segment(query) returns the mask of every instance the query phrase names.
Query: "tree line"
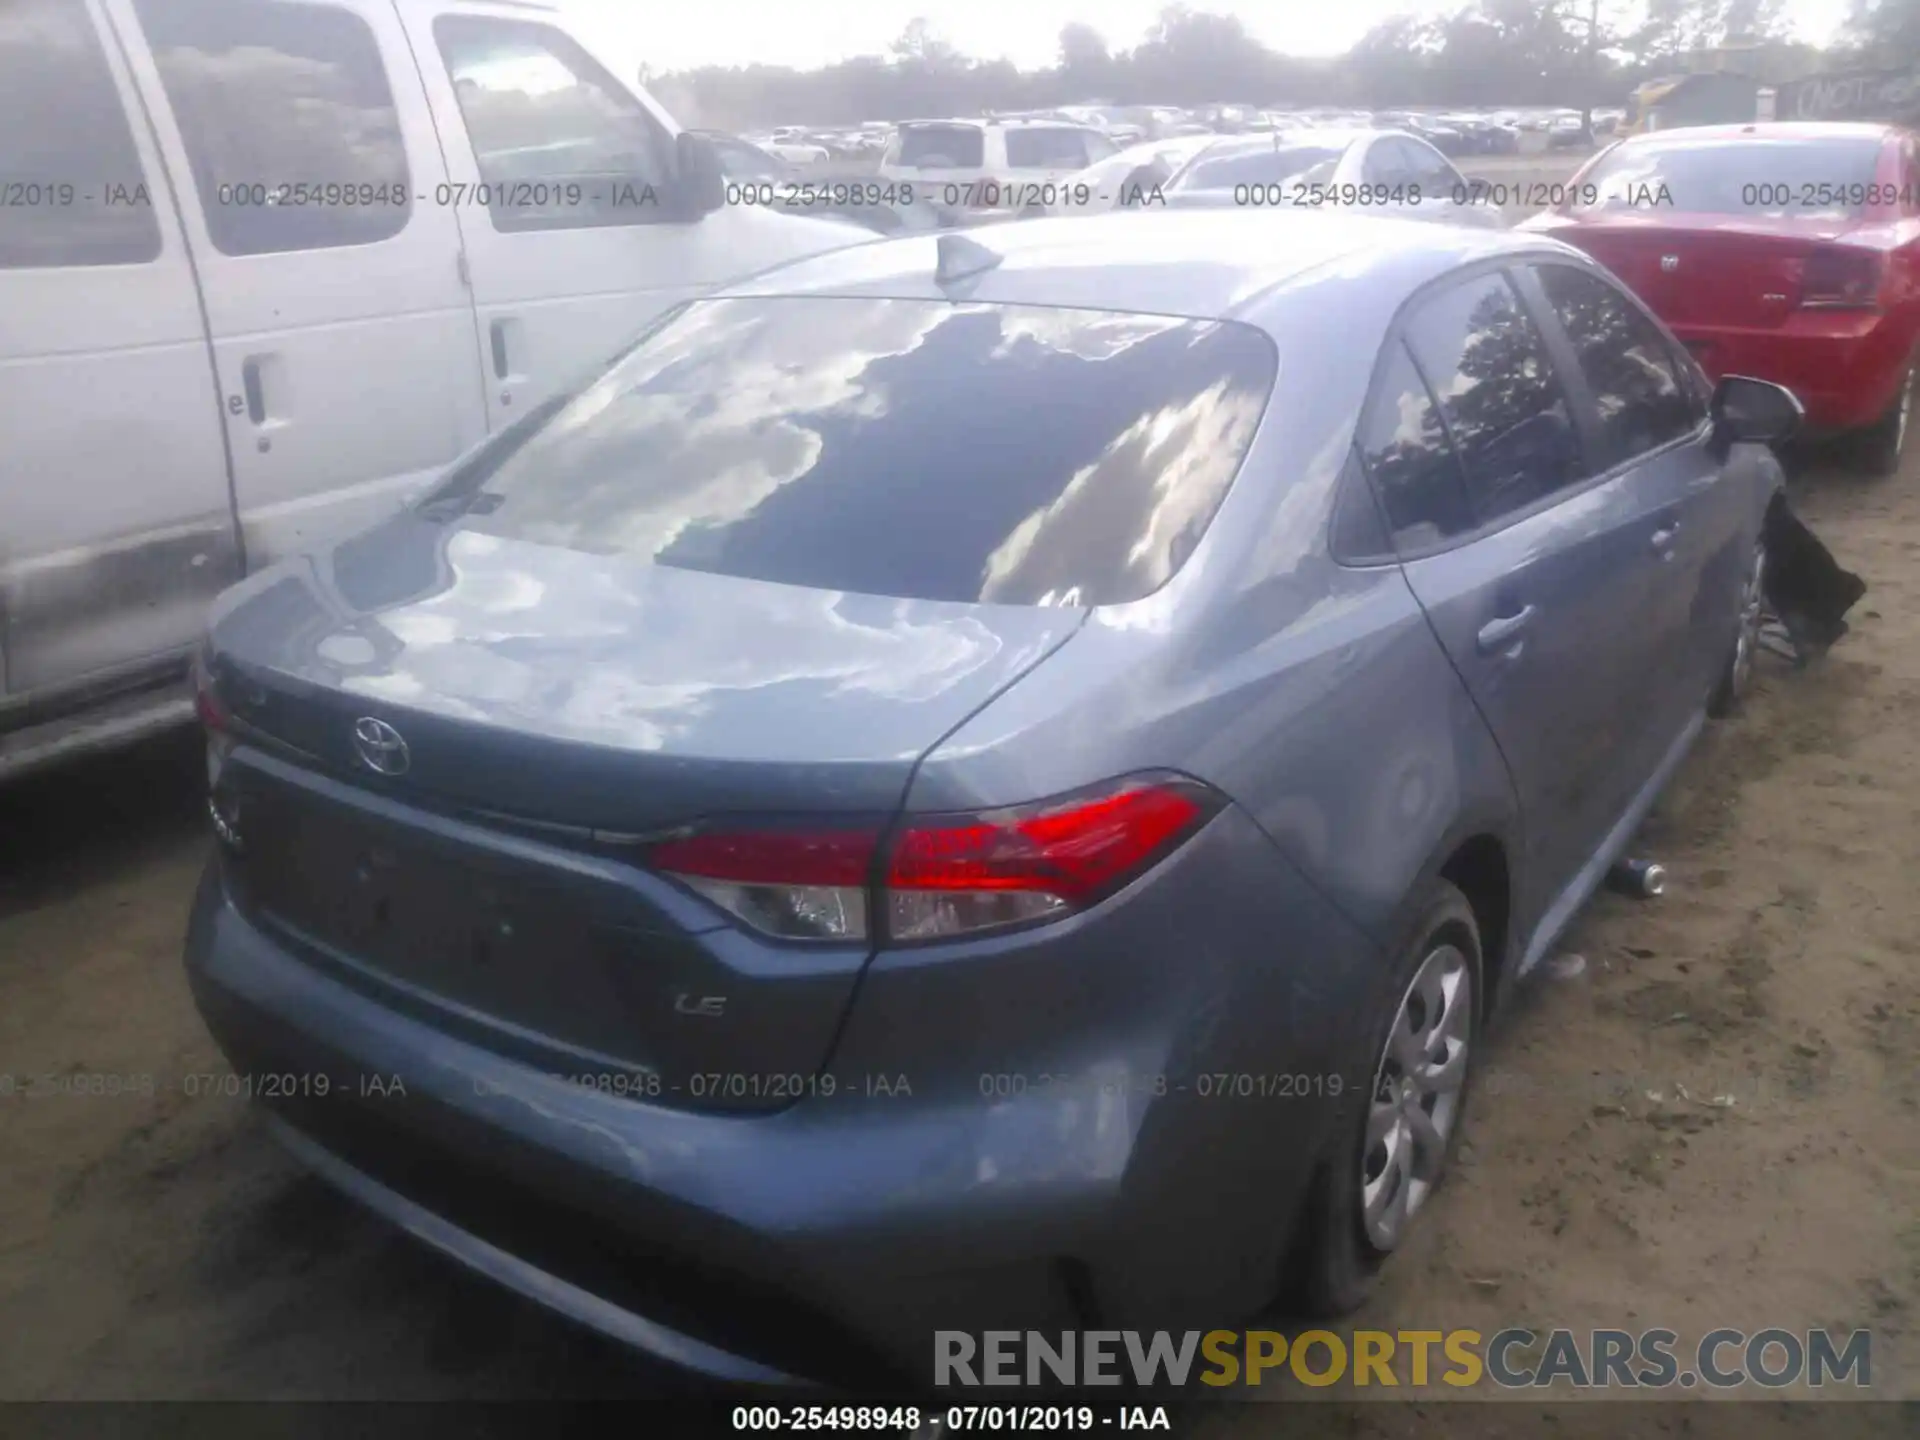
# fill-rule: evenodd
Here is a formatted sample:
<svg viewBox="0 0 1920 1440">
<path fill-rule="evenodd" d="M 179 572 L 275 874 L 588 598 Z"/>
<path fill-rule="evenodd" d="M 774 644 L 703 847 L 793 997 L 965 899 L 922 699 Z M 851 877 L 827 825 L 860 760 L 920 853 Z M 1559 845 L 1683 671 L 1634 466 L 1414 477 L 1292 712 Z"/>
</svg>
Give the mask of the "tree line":
<svg viewBox="0 0 1920 1440">
<path fill-rule="evenodd" d="M 1619 105 L 1641 80 L 1685 70 L 1690 53 L 1731 43 L 1771 42 L 1797 69 L 1906 66 L 1920 57 L 1920 0 L 1855 0 L 1847 29 L 1829 54 L 1789 44 L 1784 0 L 1477 0 L 1439 18 L 1397 16 L 1379 24 L 1342 57 L 1302 58 L 1275 52 L 1250 34 L 1239 17 L 1170 4 L 1138 45 L 1116 50 L 1093 24 L 1072 23 L 1061 30 L 1056 63 L 1036 71 L 964 55 L 923 18 L 909 22 L 886 56 L 858 56 L 811 71 L 776 66 L 712 67 L 648 78 L 675 112 L 699 124 L 741 129 L 776 123 L 823 125 L 1042 108 L 1074 103 L 1293 106 Z"/>
</svg>

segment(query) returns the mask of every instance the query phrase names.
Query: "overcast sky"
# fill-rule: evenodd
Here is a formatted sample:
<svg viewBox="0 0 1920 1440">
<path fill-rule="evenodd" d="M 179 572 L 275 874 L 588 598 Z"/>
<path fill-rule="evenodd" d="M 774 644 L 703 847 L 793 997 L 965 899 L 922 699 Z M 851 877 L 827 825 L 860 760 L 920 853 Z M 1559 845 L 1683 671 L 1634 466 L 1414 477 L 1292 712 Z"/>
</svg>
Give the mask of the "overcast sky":
<svg viewBox="0 0 1920 1440">
<path fill-rule="evenodd" d="M 852 55 L 885 53 L 910 19 L 921 15 L 964 52 L 982 58 L 1007 57 L 1025 69 L 1054 62 L 1060 28 L 1074 19 L 1090 22 L 1116 50 L 1131 47 L 1143 37 L 1165 0 L 816 0 L 574 0 L 617 23 L 629 47 L 657 72 L 710 64 L 739 65 L 761 63 L 813 67 Z M 1461 0 L 1191 0 L 1194 9 L 1239 14 L 1251 33 L 1275 50 L 1302 56 L 1341 54 L 1383 17 L 1408 12 L 1442 13 L 1461 8 Z M 1800 38 L 1824 45 L 1844 18 L 1849 0 L 1787 0 L 1786 7 Z"/>
</svg>

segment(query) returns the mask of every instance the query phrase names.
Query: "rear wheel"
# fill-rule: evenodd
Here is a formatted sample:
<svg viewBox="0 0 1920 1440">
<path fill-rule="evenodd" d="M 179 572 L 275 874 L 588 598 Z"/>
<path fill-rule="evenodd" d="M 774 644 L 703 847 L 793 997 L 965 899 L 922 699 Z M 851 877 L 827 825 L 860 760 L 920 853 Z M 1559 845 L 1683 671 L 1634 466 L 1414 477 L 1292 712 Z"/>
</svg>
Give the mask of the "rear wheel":
<svg viewBox="0 0 1920 1440">
<path fill-rule="evenodd" d="M 1447 1169 L 1458 1139 L 1479 1032 L 1483 968 L 1479 932 L 1469 905 L 1456 886 L 1436 880 L 1414 936 L 1399 958 L 1392 986 L 1371 1030 L 1364 1063 L 1354 1069 L 1372 1079 L 1340 1121 L 1340 1135 L 1317 1179 L 1292 1255 L 1291 1296 L 1312 1316 L 1345 1315 L 1367 1300 L 1386 1257 L 1398 1248 Z"/>
<path fill-rule="evenodd" d="M 1902 378 L 1899 389 L 1885 414 L 1859 435 L 1860 464 L 1867 473 L 1878 476 L 1890 476 L 1898 472 L 1909 440 L 1916 385 L 1920 385 L 1920 365 L 1910 364 Z"/>
</svg>

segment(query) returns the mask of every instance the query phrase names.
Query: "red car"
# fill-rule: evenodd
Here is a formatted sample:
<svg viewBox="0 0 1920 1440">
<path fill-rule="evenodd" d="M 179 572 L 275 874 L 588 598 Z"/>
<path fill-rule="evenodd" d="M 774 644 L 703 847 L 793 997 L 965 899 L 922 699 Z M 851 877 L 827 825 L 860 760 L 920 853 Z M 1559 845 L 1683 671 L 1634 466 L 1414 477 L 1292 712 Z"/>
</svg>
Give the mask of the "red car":
<svg viewBox="0 0 1920 1440">
<path fill-rule="evenodd" d="M 1596 155 L 1573 177 L 1566 202 L 1522 224 L 1579 246 L 1614 271 L 1686 343 L 1712 378 L 1738 373 L 1781 383 L 1801 398 L 1811 431 L 1857 435 L 1863 464 L 1881 474 L 1897 469 L 1907 438 L 1920 336 L 1920 149 L 1912 132 L 1886 125 L 1849 123 L 1760 123 L 1660 131 L 1629 138 Z"/>
</svg>

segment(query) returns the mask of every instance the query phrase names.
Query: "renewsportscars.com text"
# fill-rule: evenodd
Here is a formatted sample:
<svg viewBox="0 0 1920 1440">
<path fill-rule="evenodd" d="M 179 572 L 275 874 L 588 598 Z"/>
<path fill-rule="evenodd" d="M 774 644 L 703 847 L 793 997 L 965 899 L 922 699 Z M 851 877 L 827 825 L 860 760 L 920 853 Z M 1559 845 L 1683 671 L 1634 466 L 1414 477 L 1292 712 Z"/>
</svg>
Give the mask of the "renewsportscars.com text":
<svg viewBox="0 0 1920 1440">
<path fill-rule="evenodd" d="M 940 1387 L 1035 1386 L 1174 1388 L 1279 1385 L 1378 1387 L 1442 1385 L 1457 1387 L 1628 1389 L 1849 1386 L 1862 1389 L 1871 1386 L 1871 1332 L 1713 1329 L 1688 1346 L 1674 1330 L 1534 1330 L 1512 1326 L 1487 1336 L 1476 1330 L 1308 1331 L 1292 1336 L 1274 1331 L 935 1332 L 934 1383 Z"/>
</svg>

